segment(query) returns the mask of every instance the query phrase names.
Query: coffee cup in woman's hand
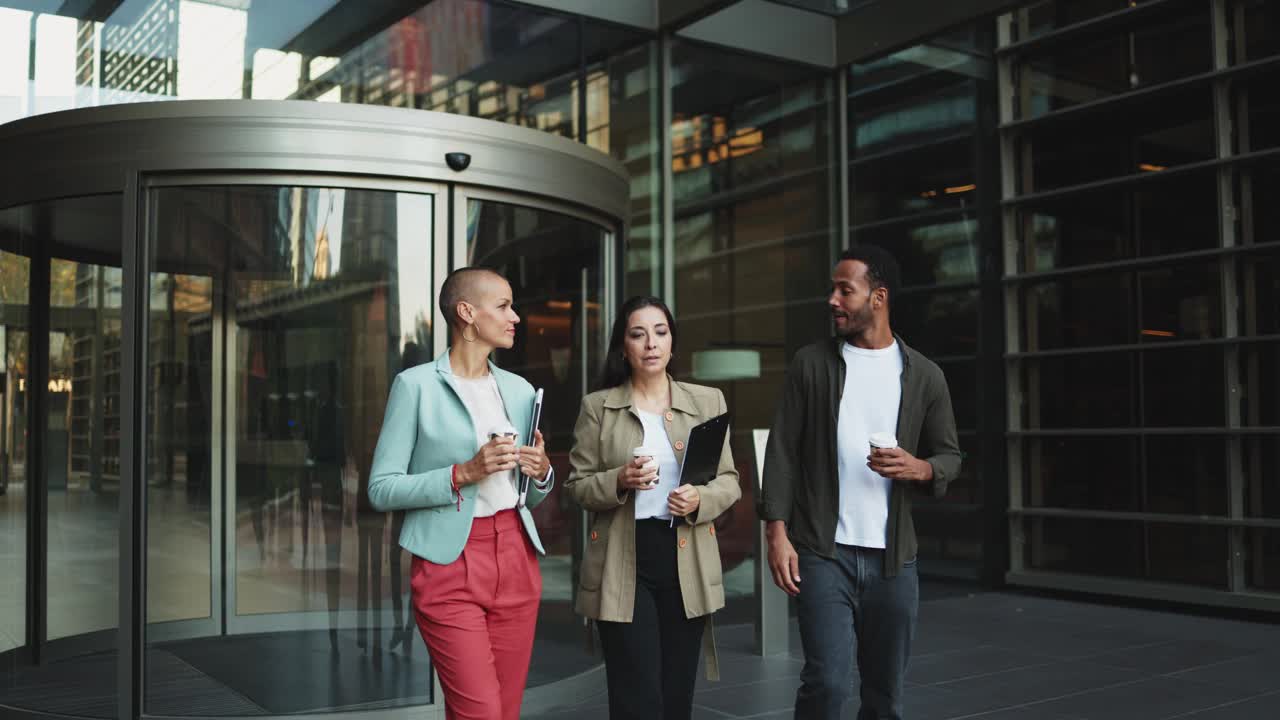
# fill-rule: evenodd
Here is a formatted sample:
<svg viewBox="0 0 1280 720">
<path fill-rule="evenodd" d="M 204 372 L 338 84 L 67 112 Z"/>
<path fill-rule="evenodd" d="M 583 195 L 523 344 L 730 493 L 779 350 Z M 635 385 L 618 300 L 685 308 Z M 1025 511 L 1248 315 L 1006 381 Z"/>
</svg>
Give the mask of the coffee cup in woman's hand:
<svg viewBox="0 0 1280 720">
<path fill-rule="evenodd" d="M 620 491 L 633 490 L 651 490 L 656 486 L 658 467 L 651 457 L 641 456 L 634 456 L 632 460 L 621 468 L 618 474 L 618 486 Z"/>
<path fill-rule="evenodd" d="M 511 470 L 517 466 L 519 455 L 514 436 L 496 435 L 483 445 L 472 459 L 460 466 L 457 475 L 458 485 L 465 485 L 479 482 L 492 474 Z"/>
</svg>

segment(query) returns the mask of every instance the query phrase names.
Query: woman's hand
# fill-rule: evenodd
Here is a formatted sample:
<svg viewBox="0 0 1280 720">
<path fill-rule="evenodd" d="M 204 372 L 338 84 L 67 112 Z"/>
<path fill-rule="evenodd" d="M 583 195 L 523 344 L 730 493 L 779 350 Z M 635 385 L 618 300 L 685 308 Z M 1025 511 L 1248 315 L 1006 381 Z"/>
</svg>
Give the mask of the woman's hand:
<svg viewBox="0 0 1280 720">
<path fill-rule="evenodd" d="M 510 470 L 516 467 L 520 456 L 513 439 L 505 436 L 497 436 L 481 447 L 471 460 L 458 466 L 456 475 L 457 485 L 463 486 L 480 482 L 491 474 Z"/>
<path fill-rule="evenodd" d="M 545 451 L 545 444 L 542 433 L 538 430 L 535 435 L 535 445 L 521 447 L 518 452 L 519 456 L 519 465 L 522 473 L 535 481 L 541 481 L 546 477 L 550 469 L 550 463 Z"/>
<path fill-rule="evenodd" d="M 700 493 L 696 486 L 688 484 L 678 486 L 672 490 L 668 497 L 668 508 L 673 516 L 682 517 L 691 515 L 697 511 L 700 506 Z"/>
<path fill-rule="evenodd" d="M 637 457 L 620 469 L 617 476 L 618 493 L 622 493 L 631 490 L 649 490 L 653 488 L 658 476 L 657 464 L 650 461 L 650 464 L 646 465 L 646 458 Z"/>
</svg>

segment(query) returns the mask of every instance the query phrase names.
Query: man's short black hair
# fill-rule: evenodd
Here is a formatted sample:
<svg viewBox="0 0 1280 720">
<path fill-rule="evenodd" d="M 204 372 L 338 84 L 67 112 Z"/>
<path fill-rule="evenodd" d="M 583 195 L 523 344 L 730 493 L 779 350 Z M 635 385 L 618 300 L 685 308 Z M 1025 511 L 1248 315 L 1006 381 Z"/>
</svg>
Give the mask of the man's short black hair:
<svg viewBox="0 0 1280 720">
<path fill-rule="evenodd" d="M 850 260 L 861 262 L 867 267 L 867 278 L 873 290 L 880 287 L 887 288 L 891 307 L 900 287 L 901 275 L 899 266 L 896 260 L 887 250 L 875 245 L 864 244 L 850 247 L 841 254 L 837 263 Z"/>
<path fill-rule="evenodd" d="M 457 313 L 457 307 L 458 303 L 468 299 L 472 294 L 473 280 L 480 275 L 489 274 L 504 279 L 502 275 L 492 268 L 480 266 L 470 266 L 456 269 L 448 274 L 442 286 L 439 299 L 439 308 L 444 317 L 448 327 L 456 330 L 461 328 L 463 324 Z"/>
</svg>

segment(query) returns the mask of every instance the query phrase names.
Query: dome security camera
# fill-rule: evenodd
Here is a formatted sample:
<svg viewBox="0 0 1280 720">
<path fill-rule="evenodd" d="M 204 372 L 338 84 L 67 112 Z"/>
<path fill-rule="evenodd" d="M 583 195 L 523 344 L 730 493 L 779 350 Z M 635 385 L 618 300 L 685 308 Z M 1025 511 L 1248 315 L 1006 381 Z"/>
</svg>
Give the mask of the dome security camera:
<svg viewBox="0 0 1280 720">
<path fill-rule="evenodd" d="M 458 152 L 451 152 L 445 154 L 445 159 L 449 167 L 453 170 L 459 172 L 466 170 L 471 162 L 471 157 L 468 153 Z"/>
</svg>

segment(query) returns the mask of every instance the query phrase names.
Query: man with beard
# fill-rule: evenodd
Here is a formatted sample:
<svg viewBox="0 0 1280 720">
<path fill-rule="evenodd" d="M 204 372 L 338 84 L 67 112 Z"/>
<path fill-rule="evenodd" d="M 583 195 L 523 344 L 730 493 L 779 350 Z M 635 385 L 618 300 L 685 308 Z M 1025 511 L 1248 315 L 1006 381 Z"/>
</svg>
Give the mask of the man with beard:
<svg viewBox="0 0 1280 720">
<path fill-rule="evenodd" d="M 855 649 L 861 680 L 859 720 L 902 718 L 903 686 L 918 610 L 917 542 L 910 509 L 915 495 L 941 497 L 961 466 L 949 389 L 940 368 L 897 337 L 890 328 L 890 306 L 898 304 L 899 270 L 895 259 L 880 247 L 860 246 L 844 252 L 835 266 L 828 303 L 837 335 L 800 349 L 790 364 L 768 442 L 758 513 L 766 523 L 769 565 L 775 583 L 796 600 L 805 663 L 795 705 L 796 720 L 837 719 L 851 694 Z"/>
</svg>

